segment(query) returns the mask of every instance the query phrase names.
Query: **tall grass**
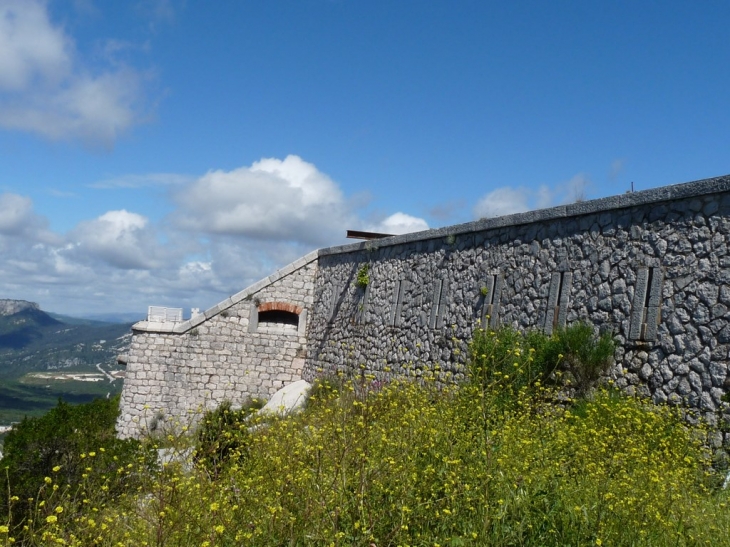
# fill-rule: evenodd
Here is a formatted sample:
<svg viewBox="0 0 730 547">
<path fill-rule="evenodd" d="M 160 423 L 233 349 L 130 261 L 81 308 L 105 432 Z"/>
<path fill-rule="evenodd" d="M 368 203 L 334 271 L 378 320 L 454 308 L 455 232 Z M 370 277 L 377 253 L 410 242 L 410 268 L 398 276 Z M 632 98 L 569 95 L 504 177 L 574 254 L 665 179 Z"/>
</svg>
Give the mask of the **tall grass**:
<svg viewBox="0 0 730 547">
<path fill-rule="evenodd" d="M 688 426 L 674 410 L 601 390 L 573 404 L 557 403 L 542 384 L 542 373 L 528 376 L 531 381 L 508 382 L 523 361 L 539 351 L 517 335 L 501 341 L 505 367 L 497 374 L 472 361 L 474 378 L 490 378 L 444 389 L 407 382 L 322 384 L 315 391 L 314 397 L 303 413 L 285 418 L 235 420 L 222 436 L 226 449 L 216 461 L 215 474 L 206 465 L 170 464 L 156 474 L 146 472 L 144 486 L 109 503 L 92 484 L 82 493 L 89 500 L 86 512 L 66 512 L 64 487 L 28 529 L 28 544 L 194 546 L 360 545 L 365 546 L 584 546 L 589 545 L 664 546 L 725 545 L 730 532 L 730 512 L 726 493 L 710 487 L 716 483 L 702 442 L 706 432 L 699 426 Z M 505 389 L 515 400 L 503 405 Z"/>
</svg>

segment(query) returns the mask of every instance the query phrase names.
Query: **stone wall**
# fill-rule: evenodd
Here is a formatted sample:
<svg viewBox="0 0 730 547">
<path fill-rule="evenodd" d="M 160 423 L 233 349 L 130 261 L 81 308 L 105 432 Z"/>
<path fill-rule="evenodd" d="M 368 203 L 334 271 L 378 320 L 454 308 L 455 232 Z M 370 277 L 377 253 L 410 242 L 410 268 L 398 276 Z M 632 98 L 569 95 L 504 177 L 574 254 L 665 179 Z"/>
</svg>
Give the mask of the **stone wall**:
<svg viewBox="0 0 730 547">
<path fill-rule="evenodd" d="M 521 329 L 536 328 L 547 332 L 582 319 L 613 335 L 618 343 L 613 377 L 624 390 L 650 396 L 657 402 L 683 403 L 706 412 L 710 420 L 725 403 L 720 400 L 730 387 L 727 368 L 730 340 L 730 177 L 724 177 L 461 225 L 443 229 L 320 251 L 314 306 L 308 332 L 309 351 L 304 370 L 306 380 L 321 374 L 368 373 L 384 380 L 395 375 L 422 375 L 430 371 L 443 381 L 463 377 L 469 339 L 476 327 L 508 324 Z M 356 286 L 357 274 L 365 266 L 370 280 L 366 288 Z"/>
<path fill-rule="evenodd" d="M 184 323 L 157 323 L 141 322 L 134 325 L 117 429 L 121 437 L 138 436 L 144 432 L 168 425 L 187 425 L 196 421 L 206 409 L 216 408 L 225 399 L 238 406 L 250 398 L 268 398 L 284 385 L 300 379 L 307 345 L 305 335 L 308 311 L 312 305 L 317 253 L 313 253 Z M 281 316 L 273 316 L 274 322 L 267 321 L 266 312 L 285 312 L 284 316 L 289 322 L 280 322 Z"/>
<path fill-rule="evenodd" d="M 395 376 L 433 374 L 442 381 L 457 380 L 464 376 L 468 343 L 475 328 L 508 324 L 521 329 L 536 328 L 548 332 L 579 320 L 588 321 L 602 332 L 611 332 L 618 343 L 612 375 L 620 388 L 664 402 L 682 404 L 701 410 L 712 421 L 729 405 L 721 400 L 729 389 L 730 307 L 730 176 L 474 222 L 450 227 L 316 251 L 185 324 L 135 324 L 119 424 L 122 435 L 136 435 L 154 422 L 156 415 L 180 418 L 228 399 L 238 404 L 250 396 L 269 396 L 284 383 L 303 377 L 310 380 L 321 374 L 372 374 L 384 381 Z M 298 330 L 287 324 L 255 325 L 255 319 L 276 310 L 299 314 Z M 358 274 L 370 282 L 359 286 Z"/>
</svg>

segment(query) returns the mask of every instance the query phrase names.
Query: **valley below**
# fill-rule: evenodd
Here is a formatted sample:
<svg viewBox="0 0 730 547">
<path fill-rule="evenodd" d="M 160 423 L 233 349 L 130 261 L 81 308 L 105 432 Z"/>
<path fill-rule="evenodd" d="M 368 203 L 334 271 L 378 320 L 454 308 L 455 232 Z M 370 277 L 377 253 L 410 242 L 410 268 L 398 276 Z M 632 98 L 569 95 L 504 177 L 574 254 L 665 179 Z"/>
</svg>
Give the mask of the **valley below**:
<svg viewBox="0 0 730 547">
<path fill-rule="evenodd" d="M 11 424 L 21 421 L 24 417 L 40 416 L 57 404 L 59 399 L 75 404 L 88 402 L 99 397 L 111 397 L 121 392 L 125 368 L 117 363 L 117 356 L 127 352 L 131 339 L 131 323 L 111 323 L 73 318 L 44 312 L 34 303 L 16 300 L 0 300 L 0 436 L 4 435 Z"/>
</svg>

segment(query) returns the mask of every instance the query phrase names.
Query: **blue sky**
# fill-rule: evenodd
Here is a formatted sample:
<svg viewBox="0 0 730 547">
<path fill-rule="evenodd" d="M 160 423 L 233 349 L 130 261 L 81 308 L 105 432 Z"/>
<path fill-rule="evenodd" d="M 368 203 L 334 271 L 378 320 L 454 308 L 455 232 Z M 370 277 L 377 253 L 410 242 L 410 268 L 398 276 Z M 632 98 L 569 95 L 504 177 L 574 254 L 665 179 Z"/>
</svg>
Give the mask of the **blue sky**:
<svg viewBox="0 0 730 547">
<path fill-rule="evenodd" d="M 206 308 L 314 248 L 343 243 L 346 228 L 400 233 L 625 192 L 629 188 L 643 189 L 730 173 L 730 44 L 727 39 L 730 3 L 723 1 L 690 2 L 314 0 L 282 1 L 199 1 L 0 0 L 0 297 L 34 300 L 45 310 L 70 313 L 145 312 L 147 305 Z"/>
</svg>

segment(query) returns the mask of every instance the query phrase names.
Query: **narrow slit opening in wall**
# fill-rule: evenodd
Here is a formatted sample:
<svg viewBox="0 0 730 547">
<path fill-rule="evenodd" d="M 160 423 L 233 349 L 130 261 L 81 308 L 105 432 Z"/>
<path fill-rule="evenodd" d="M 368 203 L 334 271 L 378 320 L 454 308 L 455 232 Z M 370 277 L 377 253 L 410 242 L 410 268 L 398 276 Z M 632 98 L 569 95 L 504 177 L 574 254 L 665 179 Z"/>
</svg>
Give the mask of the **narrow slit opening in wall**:
<svg viewBox="0 0 730 547">
<path fill-rule="evenodd" d="M 635 290 L 629 328 L 629 339 L 633 340 L 654 341 L 657 337 L 658 328 L 661 318 L 661 296 L 664 278 L 664 271 L 658 267 L 643 267 L 638 269 L 636 276 Z"/>
<path fill-rule="evenodd" d="M 366 323 L 366 315 L 368 311 L 368 304 L 371 287 L 372 283 L 372 278 L 364 289 L 364 293 L 360 301 L 356 315 L 356 319 L 357 323 L 362 324 Z"/>
<path fill-rule="evenodd" d="M 648 307 L 649 309 L 652 290 L 652 284 L 654 276 L 654 268 L 649 267 L 647 273 L 647 279 L 646 286 L 647 288 L 645 292 L 643 306 L 641 313 L 641 317 L 640 338 L 646 341 L 648 314 Z"/>
<path fill-rule="evenodd" d="M 437 309 L 436 322 L 436 328 L 439 329 L 443 328 L 445 315 L 446 315 L 446 310 L 448 306 L 447 298 L 449 285 L 447 278 L 441 280 L 440 290 L 439 301 Z"/>
<path fill-rule="evenodd" d="M 400 322 L 400 315 L 402 303 L 404 288 L 405 290 L 405 280 L 397 280 L 394 290 L 391 314 L 390 321 L 390 326 L 399 326 Z"/>
<path fill-rule="evenodd" d="M 559 276 L 558 289 L 557 293 L 558 297 L 558 302 L 554 309 L 553 324 L 554 329 L 558 327 L 559 325 L 560 301 L 560 296 L 563 295 L 564 273 L 560 271 Z"/>
<path fill-rule="evenodd" d="M 644 307 L 642 315 L 641 338 L 647 341 L 656 341 L 658 326 L 661 316 L 661 295 L 663 284 L 663 271 L 657 267 L 651 267 L 648 272 L 647 285 Z"/>
<path fill-rule="evenodd" d="M 563 293 L 563 274 L 561 271 L 557 276 L 558 281 L 556 295 L 558 300 L 555 304 L 552 310 L 549 310 L 549 313 L 552 313 L 553 318 L 552 323 L 552 329 L 550 330 L 555 330 L 558 326 L 558 316 L 560 313 L 560 297 Z"/>
<path fill-rule="evenodd" d="M 434 282 L 432 303 L 430 316 L 429 321 L 429 328 L 432 329 L 436 328 L 437 315 L 441 297 L 441 292 L 443 280 L 439 279 Z"/>
<path fill-rule="evenodd" d="M 298 327 L 299 325 L 299 315 L 295 313 L 282 310 L 270 310 L 266 311 L 262 311 L 258 312 L 258 323 L 260 326 L 265 325 L 288 325 Z"/>
<path fill-rule="evenodd" d="M 560 288 L 559 297 L 555 320 L 557 328 L 565 328 L 567 321 L 567 314 L 570 295 L 572 288 L 572 272 L 562 272 L 560 279 Z"/>
<path fill-rule="evenodd" d="M 546 312 L 544 328 L 544 333 L 550 336 L 555 328 L 563 328 L 567 320 L 567 311 L 569 298 L 572 285 L 572 272 L 554 272 L 551 277 L 550 287 Z"/>
<path fill-rule="evenodd" d="M 332 323 L 334 321 L 337 309 L 337 300 L 339 296 L 340 292 L 340 283 L 334 283 L 332 287 L 332 291 L 330 305 L 328 313 L 328 322 Z"/>
<path fill-rule="evenodd" d="M 497 286 L 497 274 L 492 274 L 487 276 L 486 281 L 485 279 L 487 292 L 484 296 L 482 307 L 481 320 L 482 328 L 486 328 L 490 325 L 495 312 L 494 306 L 495 302 L 495 290 Z"/>
<path fill-rule="evenodd" d="M 651 305 L 650 303 L 655 274 L 655 268 L 648 268 L 647 281 L 647 288 L 644 301 L 644 306 L 645 310 L 642 318 L 642 322 L 646 322 L 646 309 Z"/>
</svg>

